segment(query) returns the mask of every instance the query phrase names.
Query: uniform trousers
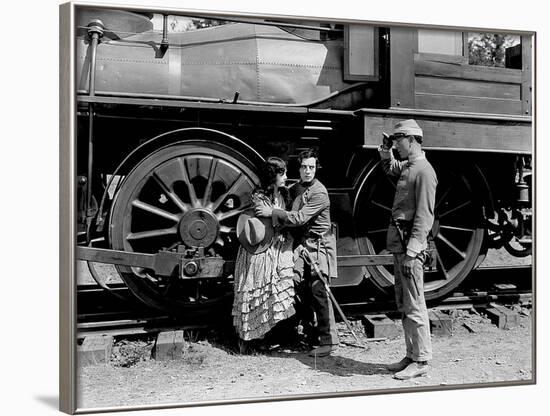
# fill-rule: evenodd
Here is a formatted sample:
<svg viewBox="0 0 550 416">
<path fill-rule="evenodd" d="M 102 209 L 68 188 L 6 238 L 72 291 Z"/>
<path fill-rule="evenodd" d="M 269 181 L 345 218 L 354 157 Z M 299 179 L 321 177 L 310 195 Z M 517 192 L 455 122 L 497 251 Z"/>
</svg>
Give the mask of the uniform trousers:
<svg viewBox="0 0 550 416">
<path fill-rule="evenodd" d="M 403 272 L 403 265 L 406 253 L 394 253 L 395 297 L 398 310 L 402 315 L 402 320 L 406 349 L 406 356 L 415 361 L 427 361 L 432 359 L 432 351 L 429 319 L 423 290 L 424 284 L 423 273 L 424 275 L 422 254 L 413 261 L 412 277 L 405 276 Z"/>
<path fill-rule="evenodd" d="M 339 343 L 335 319 L 333 306 L 326 289 L 322 281 L 308 265 L 304 265 L 303 271 L 295 272 L 295 290 L 298 298 L 296 306 L 298 318 L 302 319 L 304 326 L 314 327 L 316 321 L 316 335 L 318 336 L 320 345 L 336 345 Z M 324 276 L 328 282 L 327 276 Z"/>
</svg>

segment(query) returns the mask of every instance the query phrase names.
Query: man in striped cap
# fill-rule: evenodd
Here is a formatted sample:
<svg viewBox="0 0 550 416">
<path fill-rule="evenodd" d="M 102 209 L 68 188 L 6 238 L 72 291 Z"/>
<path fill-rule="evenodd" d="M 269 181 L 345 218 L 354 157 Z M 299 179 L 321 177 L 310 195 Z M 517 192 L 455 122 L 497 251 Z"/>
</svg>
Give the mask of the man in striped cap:
<svg viewBox="0 0 550 416">
<path fill-rule="evenodd" d="M 406 349 L 406 355 L 401 361 L 387 366 L 391 371 L 395 371 L 394 378 L 405 380 L 426 374 L 428 370 L 428 362 L 432 357 L 429 319 L 423 291 L 423 266 L 426 258 L 427 238 L 434 222 L 434 210 L 437 179 L 435 172 L 422 150 L 423 131 L 414 119 L 399 122 L 394 126 L 393 135 L 385 137 L 379 151 L 385 173 L 398 178 L 392 210 L 392 216 L 387 236 L 387 248 L 394 256 L 395 293 L 398 310 L 402 313 L 402 319 Z M 398 161 L 393 156 L 392 147 L 396 148 L 402 160 Z"/>
</svg>

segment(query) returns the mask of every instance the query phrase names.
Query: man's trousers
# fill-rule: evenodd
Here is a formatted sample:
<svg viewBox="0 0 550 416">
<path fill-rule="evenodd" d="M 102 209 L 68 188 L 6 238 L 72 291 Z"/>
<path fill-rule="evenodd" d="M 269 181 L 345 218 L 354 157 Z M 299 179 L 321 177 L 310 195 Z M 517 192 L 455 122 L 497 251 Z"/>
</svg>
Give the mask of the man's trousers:
<svg viewBox="0 0 550 416">
<path fill-rule="evenodd" d="M 414 260 L 413 264 L 412 277 L 405 276 L 403 272 L 403 263 L 406 256 L 405 253 L 395 253 L 394 258 L 395 296 L 398 311 L 402 313 L 402 320 L 406 349 L 406 356 L 415 361 L 427 361 L 432 359 L 432 351 L 429 319 L 423 289 L 424 285 L 422 256 Z"/>
<path fill-rule="evenodd" d="M 295 274 L 296 291 L 299 298 L 297 308 L 297 312 L 307 325 L 313 326 L 313 312 L 315 313 L 316 321 L 316 334 L 318 335 L 320 345 L 336 345 L 339 343 L 335 319 L 333 306 L 326 289 L 320 278 L 319 279 L 307 264 L 303 270 L 302 276 L 298 273 Z"/>
</svg>

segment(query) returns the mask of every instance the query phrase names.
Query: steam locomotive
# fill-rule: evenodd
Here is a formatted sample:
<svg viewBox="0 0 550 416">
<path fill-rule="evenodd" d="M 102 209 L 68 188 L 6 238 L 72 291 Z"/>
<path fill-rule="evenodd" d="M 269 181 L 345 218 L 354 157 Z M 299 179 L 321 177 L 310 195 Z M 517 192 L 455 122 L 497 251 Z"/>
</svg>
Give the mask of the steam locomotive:
<svg viewBox="0 0 550 416">
<path fill-rule="evenodd" d="M 506 248 L 512 257 L 531 255 L 532 188 L 531 35 L 520 35 L 520 44 L 507 50 L 506 67 L 498 68 L 468 64 L 468 32 L 333 22 L 312 22 L 275 18 L 252 18 L 187 14 L 191 30 L 171 31 L 174 15 L 79 7 L 75 19 L 76 48 L 75 73 L 77 112 L 78 257 L 93 266 L 96 262 L 113 263 L 130 290 L 145 304 L 177 314 L 199 309 L 208 311 L 232 294 L 232 275 L 238 242 L 234 233 L 238 216 L 247 206 L 248 196 L 258 183 L 258 169 L 266 156 L 279 156 L 288 162 L 290 178 L 298 178 L 297 156 L 304 148 L 318 148 L 322 166 L 317 175 L 329 190 L 334 231 L 337 236 L 339 276 L 331 285 L 361 291 L 369 279 L 382 292 L 390 293 L 394 282 L 391 257 L 384 247 L 395 183 L 382 173 L 376 149 L 384 131 L 389 132 L 398 120 L 415 118 L 424 131 L 424 148 L 439 177 L 434 222 L 430 238 L 434 261 L 425 274 L 425 298 L 439 300 L 454 290 L 483 260 L 489 248 Z M 371 294 L 360 293 L 365 301 Z"/>
</svg>

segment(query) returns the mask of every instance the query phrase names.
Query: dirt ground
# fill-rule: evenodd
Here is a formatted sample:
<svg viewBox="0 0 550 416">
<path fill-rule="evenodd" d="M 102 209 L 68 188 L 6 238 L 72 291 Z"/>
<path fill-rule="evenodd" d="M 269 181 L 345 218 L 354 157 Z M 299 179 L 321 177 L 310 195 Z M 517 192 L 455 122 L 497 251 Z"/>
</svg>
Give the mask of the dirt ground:
<svg viewBox="0 0 550 416">
<path fill-rule="evenodd" d="M 429 375 L 406 381 L 395 380 L 386 368 L 387 364 L 401 359 L 404 353 L 404 342 L 401 335 L 394 339 L 369 343 L 361 330 L 360 320 L 353 322 L 361 341 L 368 349 L 358 347 L 343 323 L 339 323 L 341 346 L 331 356 L 317 359 L 308 356 L 306 351 L 275 347 L 271 350 L 242 355 L 237 352 L 235 345 L 210 334 L 203 337 L 191 332 L 185 333 L 186 341 L 181 359 L 170 361 L 155 361 L 150 354 L 155 340 L 120 340 L 114 345 L 111 363 L 78 368 L 78 407 L 85 408 L 210 401 L 226 399 L 254 399 L 307 394 L 406 388 L 423 386 L 451 386 L 474 383 L 511 382 L 529 381 L 533 379 L 532 327 L 529 307 L 516 306 L 519 316 L 519 325 L 509 330 L 499 329 L 483 315 L 474 310 L 454 312 L 452 336 L 432 336 L 434 355 Z M 475 333 L 466 328 L 465 322 Z"/>
</svg>

